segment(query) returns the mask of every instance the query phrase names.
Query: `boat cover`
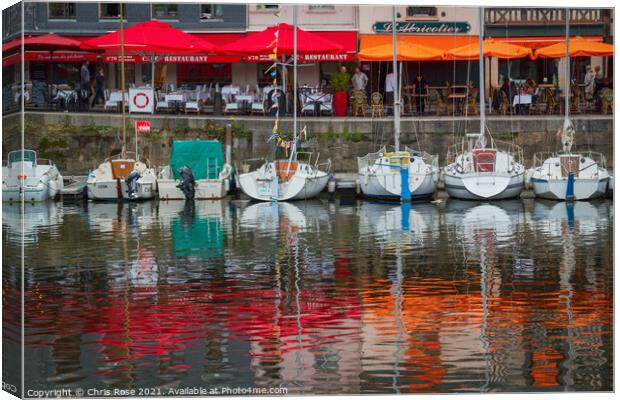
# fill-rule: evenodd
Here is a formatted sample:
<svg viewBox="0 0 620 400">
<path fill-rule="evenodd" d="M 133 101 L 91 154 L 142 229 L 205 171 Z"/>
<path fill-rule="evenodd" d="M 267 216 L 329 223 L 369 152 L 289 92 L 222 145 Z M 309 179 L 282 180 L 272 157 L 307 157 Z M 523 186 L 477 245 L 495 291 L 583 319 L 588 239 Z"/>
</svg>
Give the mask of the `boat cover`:
<svg viewBox="0 0 620 400">
<path fill-rule="evenodd" d="M 170 158 L 170 167 L 174 175 L 174 179 L 180 179 L 179 171 L 182 166 L 187 166 L 192 169 L 195 179 L 218 179 L 224 164 L 224 158 L 221 145 L 218 140 L 190 140 L 182 141 L 174 140 Z"/>
</svg>

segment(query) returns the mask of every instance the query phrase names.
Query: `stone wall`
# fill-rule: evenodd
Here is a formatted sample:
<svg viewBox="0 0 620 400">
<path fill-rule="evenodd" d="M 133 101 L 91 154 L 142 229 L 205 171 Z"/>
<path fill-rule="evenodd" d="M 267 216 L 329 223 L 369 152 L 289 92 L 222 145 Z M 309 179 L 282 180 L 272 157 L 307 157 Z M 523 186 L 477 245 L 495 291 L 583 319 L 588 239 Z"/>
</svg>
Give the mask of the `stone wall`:
<svg viewBox="0 0 620 400">
<path fill-rule="evenodd" d="M 95 167 L 103 160 L 120 152 L 122 144 L 121 117 L 116 114 L 27 112 L 25 116 L 25 147 L 39 151 L 40 157 L 52 159 L 65 174 L 82 174 Z M 267 140 L 271 135 L 274 119 L 262 117 L 226 117 L 171 115 L 158 115 L 147 118 L 152 121 L 153 132 L 140 138 L 140 155 L 156 166 L 167 164 L 173 139 L 219 138 L 224 144 L 224 125 L 231 124 L 233 128 L 233 157 L 238 163 L 249 158 L 263 158 L 271 147 Z M 307 149 L 320 153 L 320 160 L 331 158 L 334 172 L 352 172 L 356 170 L 357 157 L 386 145 L 393 145 L 393 122 L 390 118 L 373 119 L 351 118 L 304 118 L 299 119 L 299 127 L 307 126 L 308 136 Z M 558 150 L 560 146 L 556 134 L 563 121 L 563 116 L 540 116 L 502 117 L 492 116 L 487 119 L 487 125 L 495 140 L 512 141 L 523 148 L 525 165 L 530 166 L 534 152 Z M 425 117 L 421 118 L 404 118 L 401 127 L 401 144 L 439 155 L 441 165 L 445 164 L 446 151 L 455 141 L 461 142 L 464 131 L 477 132 L 479 128 L 478 118 Z M 608 166 L 613 167 L 613 116 L 575 116 L 573 120 L 577 129 L 575 150 L 590 150 L 602 152 L 607 158 Z M 20 145 L 19 113 L 3 117 L 3 156 Z M 133 125 L 133 117 L 127 117 L 127 149 L 132 151 L 135 147 Z M 286 118 L 281 121 L 281 127 L 286 130 L 292 129 L 292 119 Z"/>
</svg>

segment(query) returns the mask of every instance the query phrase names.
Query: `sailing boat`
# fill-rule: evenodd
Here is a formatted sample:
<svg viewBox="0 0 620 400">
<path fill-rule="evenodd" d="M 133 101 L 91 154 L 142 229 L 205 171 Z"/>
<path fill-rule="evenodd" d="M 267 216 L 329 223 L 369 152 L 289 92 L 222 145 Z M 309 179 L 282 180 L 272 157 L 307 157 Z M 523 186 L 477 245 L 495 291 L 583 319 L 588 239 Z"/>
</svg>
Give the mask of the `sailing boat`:
<svg viewBox="0 0 620 400">
<path fill-rule="evenodd" d="M 490 141 L 487 145 L 485 130 L 484 62 L 483 34 L 484 30 L 483 7 L 480 11 L 479 79 L 480 92 L 480 132 L 467 134 L 462 143 L 451 147 L 447 155 L 447 161 L 451 163 L 444 168 L 444 178 L 446 190 L 451 197 L 467 200 L 497 200 L 518 197 L 523 190 L 524 184 L 525 167 L 521 164 L 522 154 L 521 148 L 513 144 L 496 141 L 489 135 Z M 503 149 L 499 149 L 498 145 L 502 145 Z M 466 142 L 467 138 L 467 149 L 465 150 Z"/>
<path fill-rule="evenodd" d="M 534 155 L 533 167 L 528 171 L 534 191 L 536 197 L 555 200 L 587 200 L 605 196 L 610 176 L 605 166 L 605 158 L 601 153 L 589 152 L 585 154 L 571 152 L 575 133 L 575 129 L 569 116 L 570 108 L 569 102 L 570 84 L 569 25 L 569 17 L 570 9 L 566 8 L 566 27 L 565 31 L 566 49 L 566 73 L 564 93 L 565 101 L 565 117 L 563 127 L 558 132 L 562 142 L 562 152 L 553 154 L 538 153 Z"/>
<path fill-rule="evenodd" d="M 89 198 L 95 200 L 118 200 L 122 199 L 135 200 L 151 199 L 156 196 L 157 189 L 156 172 L 140 161 L 127 157 L 126 144 L 125 103 L 125 97 L 122 95 L 121 111 L 121 127 L 123 134 L 123 143 L 122 154 L 105 160 L 89 176 L 86 183 Z M 121 91 L 125 93 L 124 44 L 124 32 L 122 8 L 120 8 L 120 32 L 121 82 Z M 136 148 L 135 157 L 138 158 L 137 131 L 136 134 Z"/>
<path fill-rule="evenodd" d="M 399 151 L 400 123 L 400 86 L 397 76 L 397 66 L 396 29 L 392 29 L 393 65 L 394 80 L 398 89 L 394 98 L 394 152 L 388 152 L 385 147 L 374 153 L 370 153 L 363 157 L 358 157 L 358 178 L 361 190 L 365 196 L 377 198 L 407 201 L 414 199 L 431 199 L 435 192 L 440 170 L 438 164 L 438 157 L 419 150 L 413 150 L 408 147 L 403 151 Z M 396 7 L 393 5 L 392 26 L 395 26 L 396 14 Z"/>
<path fill-rule="evenodd" d="M 326 187 L 329 175 L 330 162 L 324 163 L 327 167 L 328 173 L 319 169 L 318 156 L 314 164 L 302 162 L 297 160 L 298 153 L 297 148 L 304 134 L 305 129 L 297 136 L 297 9 L 294 4 L 293 25 L 293 63 L 294 67 L 293 102 L 293 140 L 283 142 L 279 136 L 279 107 L 273 132 L 276 146 L 291 150 L 288 158 L 278 159 L 278 148 L 276 147 L 276 159 L 272 161 L 267 161 L 257 170 L 239 175 L 239 183 L 243 192 L 254 200 L 263 201 L 282 201 L 308 199 L 317 196 Z"/>
</svg>

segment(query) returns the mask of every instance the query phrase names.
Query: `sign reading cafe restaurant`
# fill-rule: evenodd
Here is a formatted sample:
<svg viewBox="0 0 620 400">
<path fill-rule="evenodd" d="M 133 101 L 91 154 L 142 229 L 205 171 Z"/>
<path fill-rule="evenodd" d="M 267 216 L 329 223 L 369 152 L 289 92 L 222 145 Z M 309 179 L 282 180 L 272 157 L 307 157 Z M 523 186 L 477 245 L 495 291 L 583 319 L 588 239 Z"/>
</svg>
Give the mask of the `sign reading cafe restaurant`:
<svg viewBox="0 0 620 400">
<path fill-rule="evenodd" d="M 400 21 L 396 23 L 396 33 L 421 34 L 456 34 L 469 32 L 471 26 L 466 22 L 426 22 Z M 392 22 L 376 22 L 373 26 L 373 30 L 377 33 L 392 33 Z"/>
</svg>

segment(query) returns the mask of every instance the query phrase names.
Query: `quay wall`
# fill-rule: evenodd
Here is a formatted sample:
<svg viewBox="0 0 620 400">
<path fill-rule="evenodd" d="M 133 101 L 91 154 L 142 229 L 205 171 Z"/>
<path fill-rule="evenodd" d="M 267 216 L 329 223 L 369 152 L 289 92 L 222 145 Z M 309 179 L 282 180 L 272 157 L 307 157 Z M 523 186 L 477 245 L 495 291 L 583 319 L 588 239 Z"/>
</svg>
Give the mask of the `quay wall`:
<svg viewBox="0 0 620 400">
<path fill-rule="evenodd" d="M 122 144 L 121 116 L 117 114 L 86 113 L 25 112 L 25 146 L 38 151 L 39 157 L 53 159 L 64 175 L 80 175 L 95 167 L 104 159 L 120 152 Z M 267 141 L 271 134 L 274 122 L 270 117 L 250 117 L 163 115 L 136 117 L 126 117 L 127 150 L 135 149 L 133 123 L 134 119 L 149 119 L 152 123 L 152 133 L 139 136 L 141 158 L 147 158 L 154 167 L 167 164 L 173 139 L 219 138 L 224 144 L 226 123 L 233 126 L 233 159 L 239 164 L 248 159 L 265 157 L 271 146 Z M 303 117 L 298 120 L 299 127 L 307 127 L 308 140 L 304 146 L 314 152 L 320 152 L 320 160 L 332 159 L 333 172 L 355 172 L 357 167 L 357 157 L 378 149 L 383 145 L 393 145 L 393 122 L 391 118 L 311 118 Z M 488 116 L 487 125 L 495 140 L 514 142 L 523 148 L 525 165 L 530 167 L 534 153 L 541 151 L 555 151 L 561 147 L 556 132 L 563 122 L 563 116 Z M 439 155 L 440 165 L 444 165 L 448 147 L 462 140 L 464 132 L 477 132 L 479 128 L 478 117 L 423 117 L 419 118 L 403 118 L 401 128 L 401 144 Z M 573 149 L 598 151 L 606 155 L 608 167 L 613 167 L 613 115 L 577 115 L 573 117 L 577 133 Z M 21 141 L 21 121 L 19 113 L 3 116 L 3 159 L 10 150 L 19 148 Z M 291 130 L 292 118 L 283 118 L 281 128 Z"/>
</svg>

